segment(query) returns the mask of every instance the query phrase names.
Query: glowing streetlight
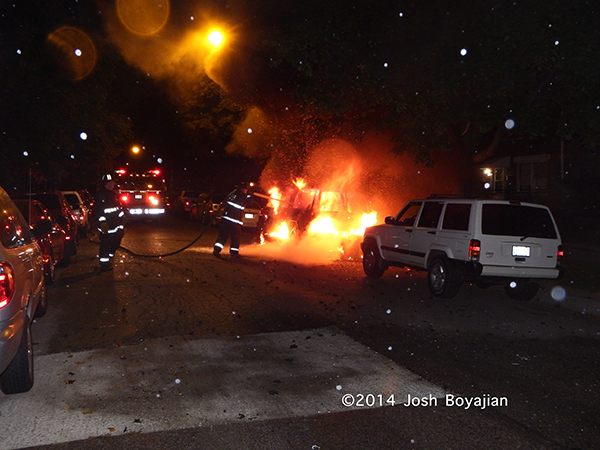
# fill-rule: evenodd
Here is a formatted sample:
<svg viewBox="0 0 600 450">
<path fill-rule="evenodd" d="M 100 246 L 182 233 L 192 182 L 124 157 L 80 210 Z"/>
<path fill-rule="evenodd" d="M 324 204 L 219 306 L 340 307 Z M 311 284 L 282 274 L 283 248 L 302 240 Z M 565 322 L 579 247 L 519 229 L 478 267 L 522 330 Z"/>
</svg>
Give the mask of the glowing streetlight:
<svg viewBox="0 0 600 450">
<path fill-rule="evenodd" d="M 218 30 L 214 30 L 209 34 L 207 39 L 208 41 L 213 47 L 218 48 L 223 44 L 224 38 L 223 34 L 219 31 Z"/>
<path fill-rule="evenodd" d="M 133 154 L 138 154 L 140 152 L 140 148 L 137 146 L 133 146 L 131 150 Z"/>
</svg>

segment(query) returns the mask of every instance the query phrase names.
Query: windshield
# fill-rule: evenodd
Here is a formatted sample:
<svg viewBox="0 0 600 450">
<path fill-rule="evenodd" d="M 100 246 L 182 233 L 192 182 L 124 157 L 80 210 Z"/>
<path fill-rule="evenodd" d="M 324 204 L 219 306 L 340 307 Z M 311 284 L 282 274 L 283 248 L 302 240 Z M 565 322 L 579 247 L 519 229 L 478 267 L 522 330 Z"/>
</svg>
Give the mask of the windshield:
<svg viewBox="0 0 600 450">
<path fill-rule="evenodd" d="M 74 208 L 79 208 L 80 206 L 80 204 L 78 196 L 74 194 L 64 194 L 66 199 L 73 209 Z"/>
</svg>

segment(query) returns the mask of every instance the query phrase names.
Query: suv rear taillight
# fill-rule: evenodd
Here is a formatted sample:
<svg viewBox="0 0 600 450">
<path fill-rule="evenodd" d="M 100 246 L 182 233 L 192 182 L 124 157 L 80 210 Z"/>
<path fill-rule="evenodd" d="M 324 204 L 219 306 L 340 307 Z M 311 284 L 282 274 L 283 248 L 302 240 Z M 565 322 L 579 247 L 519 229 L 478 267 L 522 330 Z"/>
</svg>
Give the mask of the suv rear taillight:
<svg viewBox="0 0 600 450">
<path fill-rule="evenodd" d="M 473 239 L 469 241 L 469 259 L 472 261 L 479 261 L 480 257 L 481 249 L 481 243 L 479 240 Z"/>
<path fill-rule="evenodd" d="M 0 262 L 0 309 L 6 306 L 10 301 L 13 295 L 14 291 L 14 270 L 10 264 L 4 262 Z"/>
<path fill-rule="evenodd" d="M 560 245 L 558 246 L 557 255 L 557 262 L 560 263 L 562 259 L 564 254 L 563 250 L 562 245 Z"/>
</svg>

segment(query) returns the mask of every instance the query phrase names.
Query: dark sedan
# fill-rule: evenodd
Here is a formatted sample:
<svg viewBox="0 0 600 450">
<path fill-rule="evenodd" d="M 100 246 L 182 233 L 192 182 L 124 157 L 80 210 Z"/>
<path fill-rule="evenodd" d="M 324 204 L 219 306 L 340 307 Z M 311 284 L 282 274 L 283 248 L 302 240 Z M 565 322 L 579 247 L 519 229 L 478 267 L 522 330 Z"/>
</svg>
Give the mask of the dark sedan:
<svg viewBox="0 0 600 450">
<path fill-rule="evenodd" d="M 57 190 L 50 192 L 23 194 L 16 194 L 12 196 L 13 200 L 24 199 L 30 199 L 39 201 L 43 206 L 47 208 L 52 216 L 65 232 L 65 256 L 68 260 L 77 253 L 78 233 L 78 225 L 76 219 L 71 211 L 70 206 L 62 192 Z"/>
<path fill-rule="evenodd" d="M 66 233 L 52 217 L 49 211 L 37 200 L 15 199 L 14 202 L 30 226 L 33 232 L 34 239 L 38 244 L 42 252 L 44 263 L 44 271 L 47 285 L 53 284 L 55 280 L 55 267 L 58 265 L 65 267 L 69 264 L 69 255 L 65 251 Z"/>
</svg>

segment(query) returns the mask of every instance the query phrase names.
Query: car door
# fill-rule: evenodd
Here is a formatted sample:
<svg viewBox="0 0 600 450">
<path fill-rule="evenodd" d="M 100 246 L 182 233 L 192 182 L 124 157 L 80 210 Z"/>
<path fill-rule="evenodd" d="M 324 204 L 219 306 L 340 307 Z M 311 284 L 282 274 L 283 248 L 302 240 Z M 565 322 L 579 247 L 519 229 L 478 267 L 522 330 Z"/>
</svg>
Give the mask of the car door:
<svg viewBox="0 0 600 450">
<path fill-rule="evenodd" d="M 413 265 L 419 267 L 425 267 L 425 257 L 430 247 L 436 241 L 438 228 L 439 223 L 444 204 L 442 201 L 426 201 L 423 206 L 417 222 L 411 233 L 409 257 L 409 262 Z"/>
<path fill-rule="evenodd" d="M 411 201 L 391 220 L 386 220 L 386 225 L 379 234 L 381 241 L 381 249 L 385 260 L 408 264 L 410 260 L 410 254 L 409 256 L 411 235 L 415 223 L 422 205 L 422 201 Z"/>
</svg>

